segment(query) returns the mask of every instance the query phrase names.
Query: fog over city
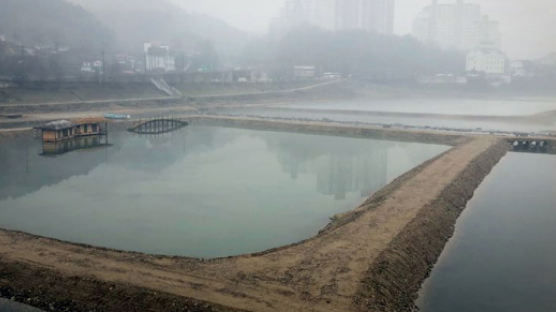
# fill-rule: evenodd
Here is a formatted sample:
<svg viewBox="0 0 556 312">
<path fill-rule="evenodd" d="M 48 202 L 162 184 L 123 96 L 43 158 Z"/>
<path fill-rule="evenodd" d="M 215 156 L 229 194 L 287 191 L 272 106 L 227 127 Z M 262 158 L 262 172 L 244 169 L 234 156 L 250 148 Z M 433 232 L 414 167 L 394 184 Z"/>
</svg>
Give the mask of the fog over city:
<svg viewBox="0 0 556 312">
<path fill-rule="evenodd" d="M 484 12 L 500 22 L 500 28 L 504 35 L 504 46 L 512 57 L 519 58 L 530 58 L 541 57 L 556 49 L 556 30 L 552 26 L 556 16 L 556 3 L 551 0 L 474 0 L 469 2 L 481 4 Z M 276 17 L 285 0 L 237 0 L 233 1 L 217 0 L 205 0 L 201 1 L 189 0 L 172 0 L 187 10 L 199 12 L 220 18 L 234 26 L 244 30 L 260 34 L 267 31 L 271 18 Z M 431 0 L 396 0 L 395 33 L 401 35 L 410 34 L 413 20 L 423 7 L 431 3 Z M 440 0 L 440 3 L 456 2 L 451 0 Z"/>
</svg>

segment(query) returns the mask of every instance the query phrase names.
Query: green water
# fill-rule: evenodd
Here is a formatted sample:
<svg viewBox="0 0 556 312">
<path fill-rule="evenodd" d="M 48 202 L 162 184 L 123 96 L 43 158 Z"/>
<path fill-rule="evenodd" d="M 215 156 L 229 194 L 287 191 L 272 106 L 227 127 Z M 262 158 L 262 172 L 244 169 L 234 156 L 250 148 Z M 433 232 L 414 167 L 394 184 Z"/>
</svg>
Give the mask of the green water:
<svg viewBox="0 0 556 312">
<path fill-rule="evenodd" d="M 334 214 L 353 209 L 371 194 L 404 172 L 448 149 L 444 146 L 303 134 L 192 126 L 174 133 L 153 137 L 112 130 L 108 140 L 111 145 L 70 152 L 54 157 L 41 156 L 42 143 L 30 138 L 4 142 L 0 146 L 0 227 L 76 242 L 118 249 L 151 253 L 199 257 L 218 257 L 260 251 L 305 239 L 316 234 Z"/>
</svg>

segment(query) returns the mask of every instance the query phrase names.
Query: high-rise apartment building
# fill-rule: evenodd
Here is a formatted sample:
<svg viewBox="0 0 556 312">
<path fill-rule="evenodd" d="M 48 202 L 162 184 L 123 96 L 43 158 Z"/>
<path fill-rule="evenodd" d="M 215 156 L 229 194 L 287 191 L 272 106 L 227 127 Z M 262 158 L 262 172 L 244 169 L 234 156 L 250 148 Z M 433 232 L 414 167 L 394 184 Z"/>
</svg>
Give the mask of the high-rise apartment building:
<svg viewBox="0 0 556 312">
<path fill-rule="evenodd" d="M 373 32 L 387 34 L 393 33 L 395 4 L 393 0 L 336 0 L 336 30 L 353 29 L 362 29 Z"/>
<path fill-rule="evenodd" d="M 436 0 L 433 0 L 431 5 L 424 8 L 416 18 L 413 25 L 413 35 L 420 40 L 447 49 L 455 49 L 467 51 L 475 48 L 484 43 L 488 43 L 499 48 L 501 41 L 501 36 L 498 27 L 498 23 L 489 19 L 487 15 L 482 15 L 480 6 L 476 4 L 466 3 L 462 0 L 458 0 L 454 3 L 440 3 Z"/>
<path fill-rule="evenodd" d="M 273 24 L 274 29 L 280 31 L 287 30 L 305 24 L 320 27 L 324 29 L 332 30 L 362 29 L 373 32 L 388 34 L 393 33 L 394 15 L 394 0 L 287 0 L 278 19 L 277 18 Z"/>
<path fill-rule="evenodd" d="M 360 18 L 361 28 L 378 33 L 391 34 L 394 30 L 394 22 L 395 2 L 392 0 L 376 0 L 372 1 L 361 1 Z"/>
<path fill-rule="evenodd" d="M 361 13 L 360 8 L 361 0 L 336 0 L 336 30 L 354 29 L 361 28 L 360 17 Z"/>
</svg>

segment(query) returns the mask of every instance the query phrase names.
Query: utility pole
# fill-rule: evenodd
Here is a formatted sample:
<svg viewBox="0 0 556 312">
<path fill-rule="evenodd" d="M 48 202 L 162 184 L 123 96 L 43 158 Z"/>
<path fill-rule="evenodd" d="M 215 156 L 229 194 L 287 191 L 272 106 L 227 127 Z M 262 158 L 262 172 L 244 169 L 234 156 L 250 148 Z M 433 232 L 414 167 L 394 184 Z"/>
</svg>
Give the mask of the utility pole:
<svg viewBox="0 0 556 312">
<path fill-rule="evenodd" d="M 20 70 L 20 78 L 24 83 L 26 74 L 25 72 L 26 68 L 25 59 L 25 47 L 23 44 L 21 47 L 20 63 L 21 61 Z"/>
<path fill-rule="evenodd" d="M 151 47 L 147 47 L 145 43 L 144 46 L 144 70 L 145 78 L 147 77 L 148 65 L 148 49 Z"/>
<path fill-rule="evenodd" d="M 105 51 L 103 47 L 102 52 L 102 56 L 101 73 L 101 83 L 104 83 L 105 79 Z"/>
</svg>

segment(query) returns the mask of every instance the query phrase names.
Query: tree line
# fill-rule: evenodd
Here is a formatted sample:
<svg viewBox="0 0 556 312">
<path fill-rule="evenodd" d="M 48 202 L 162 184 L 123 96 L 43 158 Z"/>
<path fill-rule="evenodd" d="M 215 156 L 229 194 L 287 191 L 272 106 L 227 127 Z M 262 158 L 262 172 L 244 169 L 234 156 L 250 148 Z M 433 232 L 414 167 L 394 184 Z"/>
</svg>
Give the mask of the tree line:
<svg viewBox="0 0 556 312">
<path fill-rule="evenodd" d="M 303 27 L 295 29 L 280 37 L 274 37 L 268 36 L 254 40 L 248 44 L 243 55 L 242 63 L 268 68 L 277 75 L 287 75 L 289 69 L 296 65 L 309 65 L 314 66 L 321 72 L 333 72 L 365 78 L 405 79 L 427 74 L 446 73 L 458 74 L 464 72 L 465 56 L 461 52 L 441 50 L 424 44 L 409 36 L 382 35 L 361 30 L 354 30 L 334 32 L 312 27 Z"/>
</svg>

